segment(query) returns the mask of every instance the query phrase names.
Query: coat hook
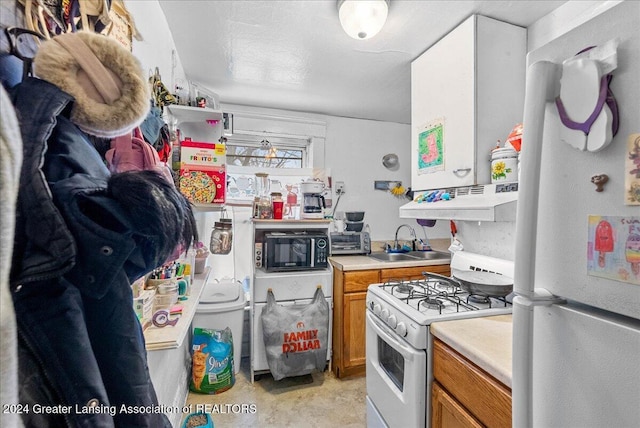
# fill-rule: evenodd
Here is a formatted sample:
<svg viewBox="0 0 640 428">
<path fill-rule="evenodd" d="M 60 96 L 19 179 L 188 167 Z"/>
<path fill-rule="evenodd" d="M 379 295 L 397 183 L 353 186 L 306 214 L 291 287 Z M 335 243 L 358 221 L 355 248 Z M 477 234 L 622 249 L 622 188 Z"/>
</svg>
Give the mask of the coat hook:
<svg viewBox="0 0 640 428">
<path fill-rule="evenodd" d="M 609 178 L 606 174 L 599 174 L 591 177 L 591 182 L 595 184 L 596 186 L 596 192 L 602 192 L 604 189 L 604 184 L 608 182 Z"/>
</svg>

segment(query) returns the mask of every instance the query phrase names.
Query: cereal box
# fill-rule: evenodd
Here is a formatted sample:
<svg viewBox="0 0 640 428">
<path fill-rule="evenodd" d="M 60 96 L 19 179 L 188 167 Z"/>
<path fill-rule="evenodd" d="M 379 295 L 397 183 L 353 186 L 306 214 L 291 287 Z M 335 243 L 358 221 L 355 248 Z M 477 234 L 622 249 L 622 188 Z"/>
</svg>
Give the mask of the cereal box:
<svg viewBox="0 0 640 428">
<path fill-rule="evenodd" d="M 181 142 L 180 155 L 180 163 L 179 186 L 180 190 L 187 198 L 191 202 L 195 204 L 219 204 L 225 202 L 226 175 L 226 146 L 222 144 L 186 140 Z"/>
</svg>

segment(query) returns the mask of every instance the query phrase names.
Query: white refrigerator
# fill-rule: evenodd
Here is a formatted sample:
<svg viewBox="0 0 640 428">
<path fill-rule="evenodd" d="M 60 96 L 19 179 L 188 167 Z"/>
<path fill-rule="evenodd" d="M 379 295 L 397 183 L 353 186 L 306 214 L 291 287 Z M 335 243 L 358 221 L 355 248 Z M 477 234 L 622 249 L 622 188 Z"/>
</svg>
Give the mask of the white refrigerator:
<svg viewBox="0 0 640 428">
<path fill-rule="evenodd" d="M 517 211 L 513 322 L 513 427 L 552 427 L 640 427 L 640 207 L 633 199 L 639 193 L 640 119 L 640 1 L 624 1 L 528 55 L 527 79 L 518 207 Z M 562 119 L 555 101 L 559 95 L 570 120 L 582 123 L 599 96 L 592 94 L 593 84 L 572 64 L 562 65 L 586 47 L 616 46 L 615 54 L 595 51 L 602 59 L 598 66 L 601 71 L 614 68 L 609 87 L 617 102 L 619 131 L 606 146 L 607 132 L 612 132 L 615 106 L 605 102 L 604 117 L 596 114 L 588 136 L 581 130 L 570 130 Z"/>
</svg>

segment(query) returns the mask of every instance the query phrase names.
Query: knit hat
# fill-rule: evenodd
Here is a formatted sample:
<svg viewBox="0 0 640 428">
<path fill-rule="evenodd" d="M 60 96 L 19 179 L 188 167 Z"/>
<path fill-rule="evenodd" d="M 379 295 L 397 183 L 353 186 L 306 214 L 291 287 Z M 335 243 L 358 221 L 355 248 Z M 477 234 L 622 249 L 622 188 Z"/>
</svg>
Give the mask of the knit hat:
<svg viewBox="0 0 640 428">
<path fill-rule="evenodd" d="M 36 76 L 55 85 L 76 99 L 71 111 L 71 121 L 86 133 L 100 137 L 111 138 L 129 133 L 142 122 L 149 112 L 149 91 L 143 71 L 137 59 L 116 41 L 103 35 L 88 31 L 62 34 L 42 43 L 34 60 L 34 71 Z"/>
</svg>

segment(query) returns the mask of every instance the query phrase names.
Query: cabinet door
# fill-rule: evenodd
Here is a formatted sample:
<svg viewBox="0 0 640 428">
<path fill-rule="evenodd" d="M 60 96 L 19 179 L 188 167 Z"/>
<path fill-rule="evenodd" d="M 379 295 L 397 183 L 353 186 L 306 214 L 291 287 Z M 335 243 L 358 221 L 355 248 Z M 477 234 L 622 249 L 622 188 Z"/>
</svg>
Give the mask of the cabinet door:
<svg viewBox="0 0 640 428">
<path fill-rule="evenodd" d="M 404 268 L 382 269 L 380 273 L 380 281 L 385 282 L 392 279 L 402 280 L 413 279 L 420 279 L 424 278 L 423 273 L 424 271 L 431 272 L 446 276 L 450 276 L 450 265 L 431 265 L 433 266 L 410 267 Z"/>
<path fill-rule="evenodd" d="M 440 340 L 435 339 L 433 343 L 433 374 L 436 381 L 454 397 L 480 421 L 488 427 L 507 428 L 512 426 L 512 408 L 511 391 L 504 385 L 492 377 Z"/>
<path fill-rule="evenodd" d="M 354 271 L 344 272 L 344 291 L 345 293 L 366 291 L 369 285 L 371 284 L 380 282 L 379 271 L 377 270 L 369 270 L 367 271 Z"/>
<path fill-rule="evenodd" d="M 474 184 L 475 132 L 475 100 L 474 77 L 475 72 L 474 49 L 475 20 L 471 17 L 435 44 L 411 64 L 411 99 L 412 117 L 411 136 L 412 188 L 417 190 L 470 185 Z M 419 167 L 436 162 L 430 157 L 437 148 L 437 141 L 426 139 L 425 132 L 438 121 L 443 123 L 442 143 L 441 148 L 444 157 L 440 165 L 421 168 Z M 428 153 L 424 149 L 419 152 L 419 139 L 420 133 Z"/>
<path fill-rule="evenodd" d="M 412 114 L 411 141 L 412 171 L 411 182 L 413 190 L 419 190 L 490 183 L 489 153 L 499 139 L 503 139 L 516 124 L 521 122 L 524 103 L 526 43 L 526 29 L 483 16 L 473 15 L 431 47 L 412 63 L 411 70 L 412 92 L 411 96 Z M 439 170 L 423 167 L 432 151 L 419 150 L 420 134 L 433 127 L 434 123 L 443 123 L 442 146 L 444 161 Z M 422 139 L 428 149 L 430 140 Z"/>
<path fill-rule="evenodd" d="M 366 297 L 366 292 L 361 292 L 357 293 L 352 293 L 344 295 L 344 342 L 343 347 L 344 351 L 343 364 L 345 368 L 357 366 L 365 366 L 366 362 L 365 347 L 366 339 L 365 331 Z"/>
<path fill-rule="evenodd" d="M 432 413 L 431 424 L 432 428 L 480 428 L 484 426 L 475 418 L 456 400 L 443 389 L 440 386 L 437 382 L 433 382 L 432 387 Z"/>
</svg>

